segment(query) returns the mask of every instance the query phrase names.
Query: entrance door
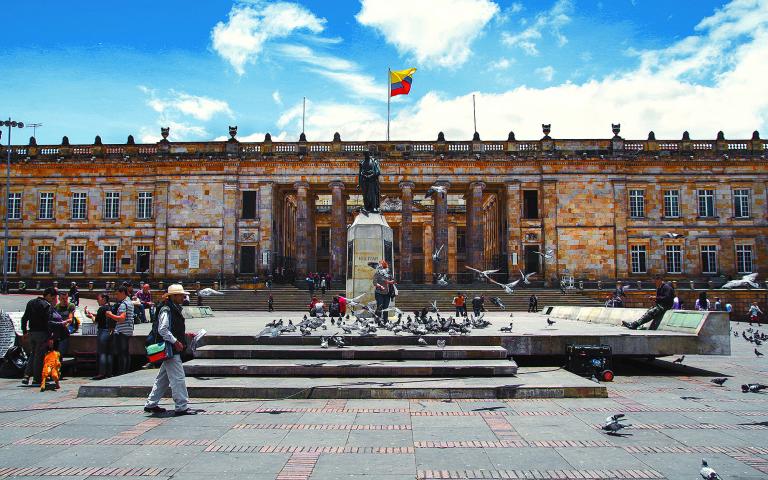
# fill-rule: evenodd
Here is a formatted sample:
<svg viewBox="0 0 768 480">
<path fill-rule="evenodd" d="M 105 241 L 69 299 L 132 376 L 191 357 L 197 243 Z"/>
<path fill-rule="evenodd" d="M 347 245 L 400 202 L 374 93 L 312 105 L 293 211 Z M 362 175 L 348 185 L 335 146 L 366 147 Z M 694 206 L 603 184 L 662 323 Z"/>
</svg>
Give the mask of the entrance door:
<svg viewBox="0 0 768 480">
<path fill-rule="evenodd" d="M 240 274 L 252 274 L 256 272 L 256 246 L 240 246 Z"/>
<path fill-rule="evenodd" d="M 540 255 L 538 255 L 539 249 L 539 245 L 524 245 L 525 265 L 525 272 L 526 274 L 534 272 L 539 273 L 540 271 Z"/>
</svg>

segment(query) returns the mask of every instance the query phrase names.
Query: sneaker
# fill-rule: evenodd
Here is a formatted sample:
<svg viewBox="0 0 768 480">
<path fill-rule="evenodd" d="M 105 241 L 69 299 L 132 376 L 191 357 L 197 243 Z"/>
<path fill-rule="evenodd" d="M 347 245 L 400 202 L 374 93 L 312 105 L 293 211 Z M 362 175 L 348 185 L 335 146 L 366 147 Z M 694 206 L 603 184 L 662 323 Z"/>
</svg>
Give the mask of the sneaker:
<svg viewBox="0 0 768 480">
<path fill-rule="evenodd" d="M 29 387 L 39 387 L 41 386 L 41 382 L 33 382 L 29 384 Z"/>
<path fill-rule="evenodd" d="M 198 415 L 198 411 L 193 409 L 188 408 L 188 409 L 180 411 L 176 411 L 174 412 L 175 416 Z"/>
<path fill-rule="evenodd" d="M 166 412 L 167 410 L 164 408 L 156 405 L 156 406 L 151 407 L 145 406 L 143 410 L 148 413 L 157 414 Z"/>
<path fill-rule="evenodd" d="M 627 328 L 630 329 L 634 330 L 638 328 L 639 325 L 635 322 L 632 322 L 622 321 L 622 325 Z"/>
<path fill-rule="evenodd" d="M 26 377 L 22 379 L 21 382 L 22 385 L 29 385 L 30 381 L 30 378 L 28 377 Z"/>
<path fill-rule="evenodd" d="M 107 376 L 103 375 L 96 375 L 98 376 L 91 377 L 91 380 L 97 381 L 102 380 L 107 378 Z"/>
</svg>

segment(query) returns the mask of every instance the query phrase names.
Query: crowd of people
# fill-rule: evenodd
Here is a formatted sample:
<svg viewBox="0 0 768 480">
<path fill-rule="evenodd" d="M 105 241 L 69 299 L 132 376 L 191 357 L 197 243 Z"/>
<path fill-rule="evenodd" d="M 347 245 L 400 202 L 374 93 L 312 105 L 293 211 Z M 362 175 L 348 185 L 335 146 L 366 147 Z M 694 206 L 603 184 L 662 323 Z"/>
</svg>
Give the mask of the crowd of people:
<svg viewBox="0 0 768 480">
<path fill-rule="evenodd" d="M 328 288 L 330 288 L 332 280 L 332 275 L 329 273 L 325 273 L 316 272 L 312 273 L 308 273 L 305 279 L 311 297 L 316 290 L 320 290 L 324 295 Z"/>
</svg>

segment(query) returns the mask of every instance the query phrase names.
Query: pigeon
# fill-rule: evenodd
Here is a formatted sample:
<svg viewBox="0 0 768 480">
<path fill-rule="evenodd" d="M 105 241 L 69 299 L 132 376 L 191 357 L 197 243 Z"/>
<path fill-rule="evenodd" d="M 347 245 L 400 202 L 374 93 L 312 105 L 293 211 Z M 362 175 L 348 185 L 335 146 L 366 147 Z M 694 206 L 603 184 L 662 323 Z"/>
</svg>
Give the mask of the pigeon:
<svg viewBox="0 0 768 480">
<path fill-rule="evenodd" d="M 431 304 L 431 308 L 434 312 L 439 314 L 439 310 L 437 306 L 437 300 L 433 300 Z"/>
<path fill-rule="evenodd" d="M 520 272 L 524 284 L 530 284 L 529 278 L 537 273 L 535 272 L 533 272 L 529 274 L 525 274 L 521 269 Z"/>
<path fill-rule="evenodd" d="M 685 358 L 685 355 L 683 355 L 673 360 L 672 364 L 682 364 Z"/>
<path fill-rule="evenodd" d="M 611 435 L 616 435 L 620 430 L 625 428 L 631 426 L 631 424 L 622 424 L 622 419 L 626 416 L 623 414 L 616 414 L 611 416 L 606 419 L 606 423 L 602 426 L 602 430 Z"/>
<path fill-rule="evenodd" d="M 443 186 L 434 185 L 429 188 L 425 194 L 425 199 L 431 198 L 434 194 L 439 194 L 441 195 L 444 199 L 447 193 L 447 187 Z"/>
<path fill-rule="evenodd" d="M 404 312 L 395 306 L 394 306 L 383 309 L 382 308 L 381 312 L 393 312 L 399 316 L 402 316 Z"/>
<path fill-rule="evenodd" d="M 553 320 L 552 320 L 549 318 L 546 319 L 548 326 L 551 326 L 555 324 L 557 322 Z"/>
<path fill-rule="evenodd" d="M 335 335 L 332 339 L 335 345 L 339 348 L 343 348 L 345 345 L 345 343 L 342 337 Z"/>
<path fill-rule="evenodd" d="M 427 346 L 427 342 L 424 338 L 420 336 L 417 341 L 418 345 L 421 346 Z"/>
<path fill-rule="evenodd" d="M 213 289 L 211 288 L 204 288 L 200 290 L 197 293 L 198 296 L 203 296 L 220 295 L 224 295 L 224 293 Z"/>
<path fill-rule="evenodd" d="M 325 349 L 329 348 L 329 342 L 327 337 L 323 336 L 321 339 L 320 347 L 323 349 Z"/>
<path fill-rule="evenodd" d="M 471 270 L 472 270 L 480 274 L 480 276 L 486 278 L 490 279 L 489 275 L 493 273 L 495 273 L 499 271 L 499 269 L 489 270 L 482 271 L 469 266 L 464 267 Z"/>
<path fill-rule="evenodd" d="M 749 286 L 753 288 L 759 288 L 759 284 L 756 283 L 757 273 L 754 273 L 743 276 L 741 279 L 736 280 L 732 280 L 726 283 L 719 288 L 723 289 L 729 289 Z"/>
<path fill-rule="evenodd" d="M 439 286 L 444 287 L 448 286 L 449 285 L 448 276 L 447 274 L 442 274 L 438 276 L 437 282 Z"/>
<path fill-rule="evenodd" d="M 757 393 L 763 390 L 768 388 L 768 386 L 762 384 L 756 383 L 754 384 L 743 384 L 741 387 L 743 393 Z"/>
<path fill-rule="evenodd" d="M 443 340 L 437 340 L 437 342 L 436 344 L 438 348 L 444 349 L 446 345 L 446 340 L 442 339 Z"/>
<path fill-rule="evenodd" d="M 700 471 L 700 475 L 703 479 L 710 480 L 717 480 L 721 478 L 714 469 L 708 466 L 707 460 L 702 459 L 702 466 Z"/>
<path fill-rule="evenodd" d="M 506 308 L 499 297 L 491 297 L 490 299 L 491 303 L 492 303 L 497 306 L 503 310 L 507 309 Z"/>
<path fill-rule="evenodd" d="M 674 239 L 681 238 L 685 237 L 685 235 L 671 232 L 667 232 L 663 234 L 663 237 L 668 238 Z"/>
<path fill-rule="evenodd" d="M 442 245 L 433 253 L 432 258 L 432 260 L 435 262 L 439 261 L 441 254 L 442 251 L 445 246 L 446 245 Z"/>
<path fill-rule="evenodd" d="M 755 354 L 758 358 L 764 355 L 764 354 L 760 352 L 760 351 L 756 349 L 758 348 L 755 348 L 754 351 Z"/>
<path fill-rule="evenodd" d="M 511 321 L 508 327 L 501 327 L 500 330 L 502 332 L 511 332 L 513 329 L 513 324 Z"/>
<path fill-rule="evenodd" d="M 710 382 L 719 386 L 723 386 L 723 385 L 727 380 L 727 378 L 725 377 L 718 377 L 720 378 L 715 378 L 710 380 Z"/>
<path fill-rule="evenodd" d="M 504 289 L 505 293 L 510 294 L 510 295 L 514 293 L 514 288 L 523 280 L 517 280 L 513 282 L 505 284 L 500 283 L 493 280 L 489 278 L 490 281 L 500 286 Z"/>
<path fill-rule="evenodd" d="M 365 293 L 357 296 L 353 298 L 339 297 L 344 299 L 350 307 L 358 306 L 361 305 L 360 301 L 365 295 Z"/>
<path fill-rule="evenodd" d="M 550 261 L 554 259 L 554 249 L 550 248 L 546 248 L 545 252 L 537 252 L 539 251 L 533 252 L 540 256 L 546 261 Z"/>
</svg>

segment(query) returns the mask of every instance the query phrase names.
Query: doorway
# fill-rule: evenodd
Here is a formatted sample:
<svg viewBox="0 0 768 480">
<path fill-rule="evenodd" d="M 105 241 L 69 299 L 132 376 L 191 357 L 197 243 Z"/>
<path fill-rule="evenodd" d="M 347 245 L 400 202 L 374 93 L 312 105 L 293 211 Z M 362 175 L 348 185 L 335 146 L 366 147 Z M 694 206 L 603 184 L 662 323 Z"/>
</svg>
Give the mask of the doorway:
<svg viewBox="0 0 768 480">
<path fill-rule="evenodd" d="M 526 274 L 534 272 L 540 273 L 540 258 L 539 252 L 540 250 L 538 245 L 524 245 L 525 265 L 525 272 Z"/>
<path fill-rule="evenodd" d="M 240 246 L 240 274 L 254 274 L 256 271 L 256 246 Z"/>
</svg>

